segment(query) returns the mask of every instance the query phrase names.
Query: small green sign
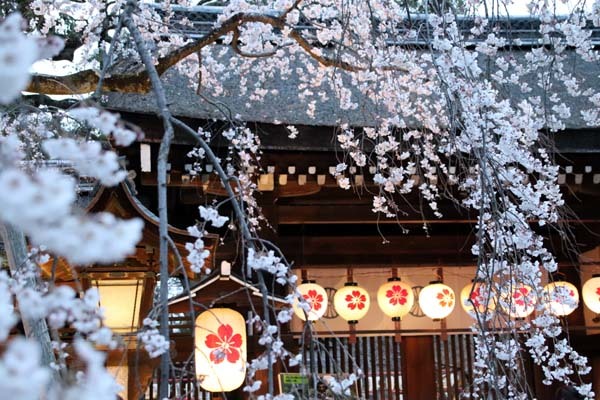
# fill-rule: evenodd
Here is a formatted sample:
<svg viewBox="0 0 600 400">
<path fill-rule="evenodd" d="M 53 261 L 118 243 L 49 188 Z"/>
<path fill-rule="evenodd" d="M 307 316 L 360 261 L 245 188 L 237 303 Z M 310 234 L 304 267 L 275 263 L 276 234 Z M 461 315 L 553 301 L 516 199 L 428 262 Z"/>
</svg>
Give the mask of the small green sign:
<svg viewBox="0 0 600 400">
<path fill-rule="evenodd" d="M 281 393 L 288 393 L 294 395 L 296 399 L 303 398 L 308 394 L 309 388 L 309 377 L 305 375 L 298 373 L 280 373 L 279 378 Z"/>
</svg>

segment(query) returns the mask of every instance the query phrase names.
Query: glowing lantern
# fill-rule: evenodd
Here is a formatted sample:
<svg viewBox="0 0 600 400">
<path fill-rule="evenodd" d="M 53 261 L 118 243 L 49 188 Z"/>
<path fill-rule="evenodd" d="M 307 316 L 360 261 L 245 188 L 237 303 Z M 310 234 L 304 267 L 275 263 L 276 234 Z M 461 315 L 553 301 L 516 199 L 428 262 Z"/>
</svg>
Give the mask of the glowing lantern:
<svg viewBox="0 0 600 400">
<path fill-rule="evenodd" d="M 364 288 L 360 287 L 354 282 L 347 282 L 344 287 L 337 290 L 334 296 L 334 307 L 339 316 L 348 322 L 350 330 L 349 343 L 356 343 L 355 326 L 361 318 L 365 316 L 368 311 L 370 304 L 370 298 L 368 293 Z"/>
<path fill-rule="evenodd" d="M 485 313 L 486 311 L 494 310 L 495 306 L 495 299 L 493 293 L 489 290 L 487 285 L 482 282 L 476 282 L 475 283 L 467 284 L 461 291 L 460 295 L 461 305 L 464 311 L 468 313 L 471 317 L 476 317 L 476 313 Z"/>
<path fill-rule="evenodd" d="M 582 287 L 582 294 L 583 300 L 586 306 L 593 312 L 600 315 L 600 275 L 593 275 L 592 279 L 588 280 Z"/>
<path fill-rule="evenodd" d="M 519 285 L 514 286 L 510 296 L 504 296 L 504 308 L 506 313 L 512 318 L 516 318 L 520 319 L 525 318 L 531 314 L 534 311 L 537 300 L 535 293 L 529 285 Z"/>
<path fill-rule="evenodd" d="M 295 314 L 305 322 L 307 315 L 309 321 L 314 321 L 320 319 L 326 312 L 328 304 L 328 297 L 324 288 L 314 282 L 308 281 L 296 287 L 297 289 L 309 305 L 311 309 L 307 312 L 300 307 L 298 299 L 295 300 L 293 307 Z"/>
<path fill-rule="evenodd" d="M 544 294 L 547 302 L 546 305 L 551 313 L 556 316 L 565 316 L 570 314 L 578 307 L 579 301 L 579 296 L 577 288 L 571 283 L 563 281 L 557 281 L 547 284 L 544 288 Z"/>
<path fill-rule="evenodd" d="M 339 289 L 334 296 L 334 307 L 339 316 L 350 323 L 356 323 L 367 314 L 370 304 L 370 298 L 368 293 L 364 288 L 360 287 L 354 282 L 347 282 L 344 287 Z"/>
<path fill-rule="evenodd" d="M 246 339 L 246 328 L 245 321 L 242 315 L 236 311 L 226 308 L 216 308 L 205 311 L 197 317 L 195 325 L 195 366 L 197 379 L 202 389 L 211 392 L 226 392 L 234 390 L 241 386 L 245 379 L 247 346 Z"/>
<path fill-rule="evenodd" d="M 438 281 L 435 281 L 424 287 L 419 294 L 419 305 L 423 313 L 434 320 L 440 320 L 448 316 L 453 310 L 455 306 L 455 293 L 450 287 Z"/>
<path fill-rule="evenodd" d="M 402 281 L 398 278 L 390 278 L 387 282 L 380 286 L 378 290 L 377 297 L 378 305 L 385 314 L 394 320 L 398 319 L 398 320 L 407 315 L 414 304 L 414 295 L 410 286 Z"/>
</svg>

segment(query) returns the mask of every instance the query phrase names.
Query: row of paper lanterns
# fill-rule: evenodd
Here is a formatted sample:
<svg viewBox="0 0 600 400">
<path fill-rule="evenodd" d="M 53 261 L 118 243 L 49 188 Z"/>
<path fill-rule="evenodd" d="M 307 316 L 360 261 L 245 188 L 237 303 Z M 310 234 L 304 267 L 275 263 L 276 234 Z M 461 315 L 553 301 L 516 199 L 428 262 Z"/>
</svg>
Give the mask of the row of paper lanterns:
<svg viewBox="0 0 600 400">
<path fill-rule="evenodd" d="M 416 301 L 411 286 L 395 277 L 380 286 L 377 292 L 377 302 L 382 312 L 394 320 L 399 320 L 408 314 Z M 370 306 L 370 297 L 367 291 L 354 282 L 348 282 L 336 292 L 333 299 L 333 306 L 340 317 L 352 324 L 356 323 L 366 315 Z M 425 315 L 434 320 L 446 318 L 454 309 L 456 303 L 454 290 L 438 280 L 424 287 L 418 295 L 418 304 Z M 546 285 L 543 290 L 548 300 L 546 306 L 555 316 L 567 316 L 579 306 L 579 292 L 575 286 L 565 281 L 556 281 Z M 302 308 L 297 300 L 294 305 L 294 312 L 301 320 L 317 321 L 325 314 L 328 303 L 328 297 L 324 288 L 311 281 L 307 281 L 297 287 L 301 296 L 305 299 L 308 306 Z M 500 301 L 503 310 L 512 318 L 526 318 L 536 309 L 537 296 L 529 285 L 516 285 L 511 294 Z M 464 287 L 460 294 L 460 304 L 469 315 L 474 316 L 476 311 L 481 312 L 494 309 L 498 301 L 486 292 L 484 283 L 475 282 Z M 585 304 L 593 313 L 600 313 L 600 275 L 595 275 L 582 286 L 582 296 Z"/>
<path fill-rule="evenodd" d="M 195 363 L 197 380 L 203 389 L 211 392 L 230 391 L 240 387 L 245 379 L 247 352 L 246 321 L 238 311 L 226 308 L 213 308 L 202 313 L 196 318 L 195 331 Z M 415 301 L 415 297 L 410 286 L 398 278 L 391 278 L 378 289 L 377 301 L 382 311 L 399 324 L 400 319 L 409 313 Z M 340 316 L 351 324 L 351 327 L 368 313 L 370 305 L 370 298 L 367 291 L 353 282 L 348 282 L 345 286 L 337 291 L 333 300 L 334 307 Z M 450 287 L 440 282 L 432 282 L 421 290 L 418 301 L 423 313 L 433 319 L 441 319 L 447 317 L 455 307 L 455 293 Z M 565 281 L 558 281 L 546 285 L 544 289 L 549 299 L 547 306 L 553 314 L 560 316 L 568 315 L 576 309 L 579 303 L 579 294 L 575 286 Z M 313 282 L 298 285 L 298 290 L 311 308 L 305 312 L 296 302 L 294 309 L 297 316 L 304 320 L 317 320 L 323 316 L 328 306 L 328 297 L 325 289 Z M 512 318 L 524 318 L 535 310 L 536 297 L 529 286 L 522 285 L 514 288 L 511 300 L 503 304 L 510 304 L 510 310 L 505 310 Z M 461 292 L 460 303 L 470 315 L 475 308 L 481 312 L 492 309 L 496 302 L 486 299 L 484 284 L 476 282 L 465 286 Z M 585 304 L 592 312 L 600 314 L 600 275 L 595 275 L 582 286 L 582 296 Z"/>
</svg>

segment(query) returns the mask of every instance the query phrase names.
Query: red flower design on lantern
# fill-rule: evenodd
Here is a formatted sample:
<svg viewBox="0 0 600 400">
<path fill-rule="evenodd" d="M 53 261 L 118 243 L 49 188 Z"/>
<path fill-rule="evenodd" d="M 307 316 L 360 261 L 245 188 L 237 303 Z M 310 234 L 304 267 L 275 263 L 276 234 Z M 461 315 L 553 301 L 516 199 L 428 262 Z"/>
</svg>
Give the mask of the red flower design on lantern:
<svg viewBox="0 0 600 400">
<path fill-rule="evenodd" d="M 242 336 L 238 333 L 234 333 L 232 327 L 227 324 L 221 324 L 217 331 L 217 335 L 210 333 L 205 340 L 205 344 L 208 348 L 215 349 L 210 352 L 210 360 L 216 364 L 222 363 L 226 359 L 229 363 L 234 363 L 238 361 L 240 357 L 240 348 L 242 345 Z"/>
<path fill-rule="evenodd" d="M 482 304 L 481 303 L 482 298 L 479 285 L 472 292 L 470 296 L 470 300 L 474 308 L 475 308 L 479 309 Z"/>
<path fill-rule="evenodd" d="M 528 288 L 524 287 L 518 287 L 513 293 L 513 299 L 516 305 L 523 307 L 529 307 L 533 306 L 534 302 L 530 295 L 530 291 Z"/>
<path fill-rule="evenodd" d="M 393 285 L 391 289 L 386 291 L 386 297 L 389 298 L 389 303 L 393 305 L 402 305 L 406 304 L 407 300 L 408 292 L 405 288 L 403 288 L 399 285 Z"/>
<path fill-rule="evenodd" d="M 363 294 L 358 290 L 353 290 L 351 293 L 346 295 L 345 300 L 347 302 L 347 306 L 350 310 L 354 310 L 356 309 L 361 310 L 365 307 L 366 301 L 366 296 Z"/>
<path fill-rule="evenodd" d="M 308 291 L 308 293 L 303 295 L 303 298 L 310 304 L 311 308 L 317 311 L 321 309 L 324 299 L 322 295 L 315 290 L 313 289 Z"/>
<path fill-rule="evenodd" d="M 596 293 L 599 297 L 599 302 L 600 300 L 600 287 L 597 287 L 596 289 Z"/>
<path fill-rule="evenodd" d="M 452 307 L 454 303 L 454 294 L 448 289 L 444 289 L 438 293 L 436 297 L 439 301 L 440 306 L 443 307 Z"/>
</svg>

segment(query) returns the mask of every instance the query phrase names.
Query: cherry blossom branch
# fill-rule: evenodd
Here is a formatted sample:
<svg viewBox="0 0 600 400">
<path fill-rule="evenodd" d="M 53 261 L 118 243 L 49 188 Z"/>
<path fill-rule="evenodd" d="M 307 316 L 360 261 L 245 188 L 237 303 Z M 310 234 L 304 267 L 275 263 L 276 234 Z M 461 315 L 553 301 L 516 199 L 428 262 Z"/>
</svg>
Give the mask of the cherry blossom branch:
<svg viewBox="0 0 600 400">
<path fill-rule="evenodd" d="M 253 13 L 239 13 L 234 15 L 200 39 L 183 46 L 160 58 L 156 64 L 155 68 L 159 76 L 188 56 L 198 52 L 205 47 L 218 41 L 224 36 L 230 33 L 234 34 L 243 24 L 255 22 L 266 24 L 279 29 L 289 28 L 288 37 L 292 39 L 310 56 L 323 66 L 337 68 L 350 72 L 366 71 L 370 69 L 324 55 L 322 50 L 312 45 L 296 28 L 292 28 L 285 22 L 285 18 Z M 93 92 L 98 85 L 100 79 L 96 71 L 90 70 L 84 70 L 73 74 L 62 76 L 32 75 L 31 81 L 26 91 L 30 92 L 57 95 L 83 94 Z M 121 74 L 104 78 L 103 87 L 106 91 L 125 93 L 147 93 L 151 87 L 151 79 L 149 79 L 147 69 L 134 74 Z M 393 66 L 383 66 L 378 68 L 384 71 L 409 72 L 404 68 Z M 264 57 L 269 54 L 254 55 L 238 52 L 244 57 Z M 233 46 L 235 51 L 237 44 Z"/>
</svg>

